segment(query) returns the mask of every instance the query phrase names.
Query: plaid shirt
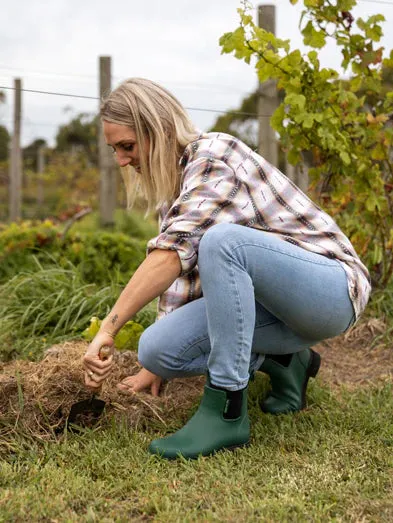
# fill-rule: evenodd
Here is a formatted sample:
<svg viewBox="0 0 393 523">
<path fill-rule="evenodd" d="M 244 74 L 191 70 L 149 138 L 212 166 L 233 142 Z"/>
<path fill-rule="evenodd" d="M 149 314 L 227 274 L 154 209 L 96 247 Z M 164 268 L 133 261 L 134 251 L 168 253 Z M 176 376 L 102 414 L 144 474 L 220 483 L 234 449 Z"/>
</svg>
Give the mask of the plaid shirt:
<svg viewBox="0 0 393 523">
<path fill-rule="evenodd" d="M 371 289 L 368 271 L 359 259 L 350 242 L 330 216 L 323 211 L 282 173 L 238 139 L 224 133 L 203 133 L 197 140 L 186 147 L 180 162 L 182 168 L 181 191 L 179 196 L 170 207 L 161 210 L 160 234 L 147 243 L 148 252 L 157 249 L 177 250 L 183 271 L 170 287 L 160 296 L 158 308 L 158 319 L 202 295 L 197 265 L 199 241 L 208 228 L 215 224 L 229 222 L 266 231 L 304 249 L 340 261 L 347 275 L 349 292 L 357 319 L 366 306 Z"/>
</svg>

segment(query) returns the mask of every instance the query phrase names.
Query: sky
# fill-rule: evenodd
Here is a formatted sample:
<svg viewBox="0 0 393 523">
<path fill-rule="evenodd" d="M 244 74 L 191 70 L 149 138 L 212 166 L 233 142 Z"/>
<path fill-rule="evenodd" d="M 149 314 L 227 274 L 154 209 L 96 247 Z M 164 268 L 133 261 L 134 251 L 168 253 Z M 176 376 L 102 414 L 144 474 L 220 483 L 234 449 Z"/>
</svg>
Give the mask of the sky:
<svg viewBox="0 0 393 523">
<path fill-rule="evenodd" d="M 112 56 L 112 87 L 128 77 L 145 77 L 160 83 L 174 93 L 187 109 L 198 129 L 207 130 L 222 111 L 237 108 L 244 97 L 256 88 L 257 80 L 254 68 L 229 55 L 222 55 L 218 41 L 221 35 L 236 28 L 239 20 L 237 10 L 241 4 L 240 0 L 117 0 L 111 1 L 97 0 L 4 0 L 1 7 L 0 34 L 0 87 L 13 87 L 15 78 L 22 78 L 22 88 L 85 96 L 98 97 L 98 56 Z M 80 113 L 94 113 L 98 111 L 98 100 L 82 99 L 24 92 L 22 96 L 22 145 L 27 145 L 37 138 L 45 138 L 52 147 L 59 126 L 69 121 Z M 298 25 L 303 4 L 292 6 L 288 0 L 274 0 L 270 2 L 256 2 L 254 12 L 256 18 L 258 5 L 276 5 L 276 33 L 278 37 L 290 40 L 292 48 L 304 49 Z M 385 16 L 383 45 L 389 50 L 393 48 L 393 31 L 387 31 L 393 24 L 393 0 L 360 0 L 354 11 L 355 18 L 381 13 Z M 13 92 L 5 89 L 6 101 L 0 107 L 0 125 L 5 125 L 12 133 L 13 103 Z M 339 69 L 340 55 L 335 46 L 329 46 L 320 53 L 323 66 Z"/>
</svg>

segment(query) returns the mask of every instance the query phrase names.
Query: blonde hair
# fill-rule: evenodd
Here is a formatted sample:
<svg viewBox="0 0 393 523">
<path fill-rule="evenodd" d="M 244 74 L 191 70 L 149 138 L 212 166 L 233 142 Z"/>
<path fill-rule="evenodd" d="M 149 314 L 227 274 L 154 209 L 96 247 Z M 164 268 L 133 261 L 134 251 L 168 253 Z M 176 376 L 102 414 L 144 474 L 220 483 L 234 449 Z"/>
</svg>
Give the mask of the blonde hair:
<svg viewBox="0 0 393 523">
<path fill-rule="evenodd" d="M 179 162 L 186 146 L 197 139 L 198 133 L 180 102 L 166 89 L 152 81 L 141 78 L 131 78 L 121 83 L 101 104 L 101 118 L 106 121 L 130 127 L 135 132 L 138 146 L 141 151 L 146 150 L 146 137 L 150 142 L 148 161 L 142 153 L 140 160 L 140 175 L 131 165 L 120 169 L 126 188 L 128 208 L 131 208 L 140 189 L 148 204 L 148 212 L 164 204 L 171 204 L 179 194 L 181 173 Z"/>
</svg>

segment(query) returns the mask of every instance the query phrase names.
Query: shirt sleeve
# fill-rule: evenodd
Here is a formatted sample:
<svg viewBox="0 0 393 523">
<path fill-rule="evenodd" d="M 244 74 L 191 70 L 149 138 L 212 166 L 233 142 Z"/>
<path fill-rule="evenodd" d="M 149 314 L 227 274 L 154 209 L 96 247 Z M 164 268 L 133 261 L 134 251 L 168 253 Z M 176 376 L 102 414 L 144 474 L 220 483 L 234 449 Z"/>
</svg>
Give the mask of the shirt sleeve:
<svg viewBox="0 0 393 523">
<path fill-rule="evenodd" d="M 221 211 L 230 205 L 237 191 L 236 187 L 237 183 L 233 171 L 225 162 L 207 156 L 195 159 L 186 165 L 183 175 L 181 193 L 169 210 L 163 221 L 160 234 L 148 242 L 147 247 L 148 254 L 155 249 L 177 250 L 182 268 L 181 276 L 185 276 L 194 269 L 197 263 L 199 243 L 203 235 L 209 227 L 221 221 L 228 221 L 228 213 Z"/>
<path fill-rule="evenodd" d="M 158 320 L 185 304 L 190 302 L 202 296 L 199 274 L 197 267 L 195 267 L 192 271 L 187 274 L 176 279 L 174 283 L 161 295 L 158 302 L 157 319 Z"/>
</svg>

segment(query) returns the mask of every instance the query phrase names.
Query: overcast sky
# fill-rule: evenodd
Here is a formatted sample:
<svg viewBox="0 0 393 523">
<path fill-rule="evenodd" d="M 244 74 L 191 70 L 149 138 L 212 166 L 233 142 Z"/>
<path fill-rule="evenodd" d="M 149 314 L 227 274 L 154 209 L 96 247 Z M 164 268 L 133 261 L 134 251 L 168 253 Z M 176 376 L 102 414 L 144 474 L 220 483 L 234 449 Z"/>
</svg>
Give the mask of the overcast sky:
<svg viewBox="0 0 393 523">
<path fill-rule="evenodd" d="M 194 110 L 199 109 L 225 110 L 236 108 L 244 96 L 256 88 L 257 82 L 254 68 L 228 55 L 221 55 L 218 40 L 223 33 L 235 29 L 238 25 L 237 9 L 241 0 L 116 0 L 112 2 L 105 0 L 3 0 L 1 7 L 0 34 L 0 86 L 13 87 L 14 77 L 21 77 L 24 88 L 98 97 L 98 55 L 112 56 L 113 87 L 126 77 L 137 76 L 150 78 L 170 89 L 190 111 L 191 118 L 200 129 L 208 129 L 219 113 Z M 92 113 L 97 110 L 98 101 L 30 93 L 23 93 L 23 145 L 39 137 L 46 138 L 52 146 L 59 125 L 68 121 L 82 111 Z M 276 5 L 277 37 L 290 39 L 292 47 L 302 47 L 298 24 L 302 5 L 291 6 L 289 0 L 275 0 L 261 3 Z M 376 13 L 383 13 L 386 18 L 383 43 L 388 50 L 393 49 L 393 31 L 388 31 L 393 25 L 393 0 L 361 0 L 354 13 L 364 18 Z M 0 123 L 12 129 L 13 91 L 6 91 L 6 102 L 0 109 Z M 322 53 L 322 64 L 339 69 L 340 55 L 332 45 Z"/>
</svg>

